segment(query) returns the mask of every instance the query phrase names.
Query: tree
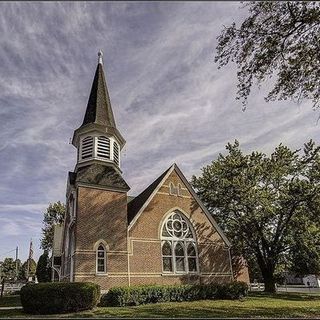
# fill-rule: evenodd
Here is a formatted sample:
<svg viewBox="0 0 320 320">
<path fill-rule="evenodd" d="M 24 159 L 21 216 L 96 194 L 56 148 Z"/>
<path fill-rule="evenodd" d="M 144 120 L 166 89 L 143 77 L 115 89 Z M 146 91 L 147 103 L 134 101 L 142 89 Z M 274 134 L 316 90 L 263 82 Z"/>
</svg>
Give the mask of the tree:
<svg viewBox="0 0 320 320">
<path fill-rule="evenodd" d="M 1 277 L 3 277 L 8 280 L 10 279 L 14 279 L 17 276 L 16 271 L 16 261 L 12 258 L 5 258 L 1 265 Z M 20 265 L 20 259 L 18 262 L 18 268 Z"/>
<path fill-rule="evenodd" d="M 41 248 L 44 250 L 50 251 L 52 250 L 54 231 L 54 225 L 62 223 L 64 218 L 66 209 L 64 204 L 59 201 L 58 202 L 51 204 L 49 204 L 49 206 L 44 214 L 44 217 L 43 222 L 44 226 L 42 229 Z"/>
<path fill-rule="evenodd" d="M 305 98 L 313 100 L 314 107 L 319 107 L 320 89 L 320 3 L 307 1 L 255 1 L 246 3 L 244 7 L 248 8 L 249 16 L 244 20 L 239 29 L 234 22 L 231 26 L 225 28 L 218 37 L 217 53 L 214 61 L 219 63 L 219 68 L 226 65 L 231 61 L 236 63 L 238 70 L 238 84 L 237 99 L 241 99 L 245 108 L 254 80 L 259 85 L 264 81 L 274 76 L 275 85 L 267 96 L 265 101 L 276 100 L 285 100 L 289 98 L 299 101 Z"/>
<path fill-rule="evenodd" d="M 229 237 L 236 251 L 241 252 L 246 259 L 254 259 L 260 269 L 265 285 L 265 292 L 275 292 L 275 274 L 296 243 L 295 238 L 299 234 L 299 241 L 308 248 L 309 236 L 305 233 L 313 224 L 319 227 L 320 201 L 320 146 L 316 147 L 313 141 L 307 142 L 301 155 L 299 150 L 292 151 L 281 143 L 269 157 L 261 152 L 255 152 L 245 155 L 240 149 L 239 144 L 236 140 L 235 143 L 225 146 L 228 152 L 226 156 L 219 154 L 218 159 L 202 169 L 202 175 L 198 177 L 192 176 L 192 183 L 201 199 Z"/>
<path fill-rule="evenodd" d="M 295 236 L 295 241 L 289 252 L 291 264 L 287 267 L 290 271 L 295 273 L 300 276 L 304 276 L 308 274 L 315 274 L 320 275 L 320 229 L 318 223 L 310 223 L 305 230 L 299 229 Z"/>
<path fill-rule="evenodd" d="M 22 265 L 22 278 L 28 280 L 28 277 L 32 277 L 35 276 L 36 272 L 36 269 L 37 265 L 34 259 L 32 259 L 28 258 Z"/>
<path fill-rule="evenodd" d="M 51 279 L 51 272 L 50 261 L 48 253 L 49 252 L 45 250 L 41 256 L 40 256 L 37 264 L 36 273 L 37 278 L 39 282 L 49 282 Z"/>
</svg>

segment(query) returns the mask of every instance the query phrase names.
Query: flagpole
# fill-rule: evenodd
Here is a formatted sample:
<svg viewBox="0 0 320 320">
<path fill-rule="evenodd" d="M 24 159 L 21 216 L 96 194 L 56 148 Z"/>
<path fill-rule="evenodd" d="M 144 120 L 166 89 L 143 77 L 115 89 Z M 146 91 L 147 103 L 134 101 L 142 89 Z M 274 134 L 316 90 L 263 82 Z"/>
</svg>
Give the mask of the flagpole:
<svg viewBox="0 0 320 320">
<path fill-rule="evenodd" d="M 32 237 L 30 240 L 29 254 L 27 266 L 27 282 L 29 279 L 29 274 L 30 266 L 30 262 L 32 258 L 33 254 L 32 243 Z"/>
</svg>

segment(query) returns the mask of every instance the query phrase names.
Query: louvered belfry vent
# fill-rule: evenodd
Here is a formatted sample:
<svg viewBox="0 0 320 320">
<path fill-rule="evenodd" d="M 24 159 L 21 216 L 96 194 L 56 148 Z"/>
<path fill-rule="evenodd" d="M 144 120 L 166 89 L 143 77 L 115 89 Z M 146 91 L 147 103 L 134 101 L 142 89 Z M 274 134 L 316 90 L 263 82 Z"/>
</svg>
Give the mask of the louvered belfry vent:
<svg viewBox="0 0 320 320">
<path fill-rule="evenodd" d="M 114 153 L 114 161 L 118 166 L 119 164 L 119 147 L 117 143 L 115 141 L 113 145 Z"/>
<path fill-rule="evenodd" d="M 94 141 L 92 136 L 87 136 L 89 137 L 84 138 L 82 142 L 82 146 L 81 159 L 87 159 L 93 157 L 93 143 Z"/>
<path fill-rule="evenodd" d="M 97 156 L 101 158 L 110 159 L 110 142 L 109 138 L 108 138 L 104 136 L 99 136 L 97 142 Z"/>
</svg>

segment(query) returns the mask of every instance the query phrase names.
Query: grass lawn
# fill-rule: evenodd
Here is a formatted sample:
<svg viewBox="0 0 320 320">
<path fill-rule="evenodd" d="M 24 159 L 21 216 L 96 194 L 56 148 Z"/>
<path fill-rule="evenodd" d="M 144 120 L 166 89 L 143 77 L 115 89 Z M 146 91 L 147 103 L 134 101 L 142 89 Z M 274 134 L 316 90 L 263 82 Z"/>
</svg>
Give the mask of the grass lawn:
<svg viewBox="0 0 320 320">
<path fill-rule="evenodd" d="M 98 307 L 93 310 L 70 314 L 58 315 L 62 318 L 69 317 L 125 317 L 148 318 L 152 317 L 177 318 L 181 317 L 188 318 L 194 318 L 201 317 L 205 318 L 224 317 L 242 317 L 246 318 L 251 317 L 320 317 L 320 294 L 308 294 L 280 293 L 271 295 L 260 293 L 252 293 L 243 301 L 218 300 L 214 301 L 210 300 L 175 303 L 163 303 L 144 305 L 133 307 Z M 20 310 L 8 310 L 6 311 L 0 311 L 0 317 L 29 317 Z M 34 318 L 36 316 L 28 316 Z"/>
<path fill-rule="evenodd" d="M 17 306 L 21 306 L 20 297 L 19 295 L 14 295 L 10 296 L 4 296 L 1 298 L 0 296 L 0 307 L 6 307 Z"/>
</svg>

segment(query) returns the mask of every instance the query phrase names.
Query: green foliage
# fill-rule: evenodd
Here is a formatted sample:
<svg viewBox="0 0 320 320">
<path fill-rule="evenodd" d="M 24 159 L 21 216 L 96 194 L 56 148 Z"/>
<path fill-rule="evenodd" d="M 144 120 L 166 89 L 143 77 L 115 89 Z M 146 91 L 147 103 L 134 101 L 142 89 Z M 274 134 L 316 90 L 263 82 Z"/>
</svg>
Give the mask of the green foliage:
<svg viewBox="0 0 320 320">
<path fill-rule="evenodd" d="M 319 89 L 320 83 L 319 47 L 320 33 L 320 3 L 309 1 L 253 1 L 245 3 L 244 7 L 248 8 L 248 16 L 238 28 L 235 23 L 224 29 L 218 38 L 217 53 L 214 61 L 219 62 L 219 67 L 227 65 L 230 61 L 235 62 L 238 68 L 238 87 L 237 98 L 242 100 L 245 106 L 254 80 L 259 84 L 273 76 L 276 84 L 266 97 L 267 101 L 276 99 L 283 100 L 290 98 L 299 101 L 304 98 L 311 99 L 315 106 L 319 106 L 320 93 Z"/>
<path fill-rule="evenodd" d="M 1 262 L 1 267 L 0 265 L 1 271 L 1 278 L 5 278 L 6 280 L 13 279 L 17 276 L 16 271 L 16 261 L 12 258 L 5 258 L 3 262 Z M 22 261 L 18 260 L 18 276 L 19 278 L 19 273 L 21 269 L 21 262 Z"/>
<path fill-rule="evenodd" d="M 313 141 L 306 143 L 302 155 L 299 150 L 292 151 L 287 147 L 280 144 L 270 156 L 257 152 L 245 155 L 239 148 L 237 140 L 233 145 L 229 143 L 226 147 L 228 154 L 224 156 L 220 154 L 218 159 L 202 169 L 202 175 L 197 178 L 193 176 L 192 183 L 201 199 L 230 239 L 236 252 L 241 252 L 248 260 L 253 259 L 258 264 L 265 282 L 266 291 L 275 291 L 274 274 L 280 263 L 288 258 L 289 252 L 297 243 L 297 235 L 299 235 L 299 242 L 308 245 L 310 238 L 306 231 L 314 224 L 319 231 L 320 223 L 318 218 L 320 213 L 320 147 L 316 147 Z M 320 250 L 319 243 L 316 250 Z"/>
<path fill-rule="evenodd" d="M 110 289 L 107 294 L 102 296 L 100 302 L 100 306 L 134 306 L 143 304 L 163 302 L 173 302 L 190 301 L 208 299 L 238 299 L 247 295 L 248 291 L 248 287 L 246 283 L 242 282 L 232 282 L 234 283 L 222 284 L 194 285 L 177 285 L 167 286 L 155 285 L 143 286 L 121 287 L 115 287 Z"/>
<path fill-rule="evenodd" d="M 49 204 L 49 206 L 44 214 L 43 222 L 44 226 L 42 229 L 41 248 L 48 251 L 52 250 L 53 241 L 54 233 L 54 225 L 57 224 L 61 224 L 63 221 L 65 214 L 66 209 L 64 204 L 59 201 L 58 202 L 51 204 Z"/>
<path fill-rule="evenodd" d="M 36 272 L 37 263 L 32 259 L 29 259 L 29 258 L 23 263 L 22 268 L 21 274 L 23 279 L 27 279 L 27 277 L 31 277 L 35 276 Z"/>
<path fill-rule="evenodd" d="M 297 275 L 302 276 L 309 274 L 320 274 L 320 250 L 319 252 L 320 244 L 320 229 L 318 223 L 310 223 L 307 227 L 300 230 L 295 234 L 295 240 L 290 250 L 290 259 L 289 270 Z"/>
<path fill-rule="evenodd" d="M 50 283 L 28 284 L 22 288 L 20 293 L 22 306 L 25 312 L 33 314 L 48 314 L 72 312 L 78 312 L 76 311 L 91 309 L 96 306 L 100 297 L 100 288 L 98 285 L 91 283 L 85 283 L 75 282 L 73 283 Z"/>
<path fill-rule="evenodd" d="M 51 279 L 51 273 L 50 260 L 48 255 L 48 251 L 45 250 L 43 254 L 39 257 L 39 260 L 37 264 L 36 273 L 37 278 L 39 282 L 49 282 Z"/>
</svg>

